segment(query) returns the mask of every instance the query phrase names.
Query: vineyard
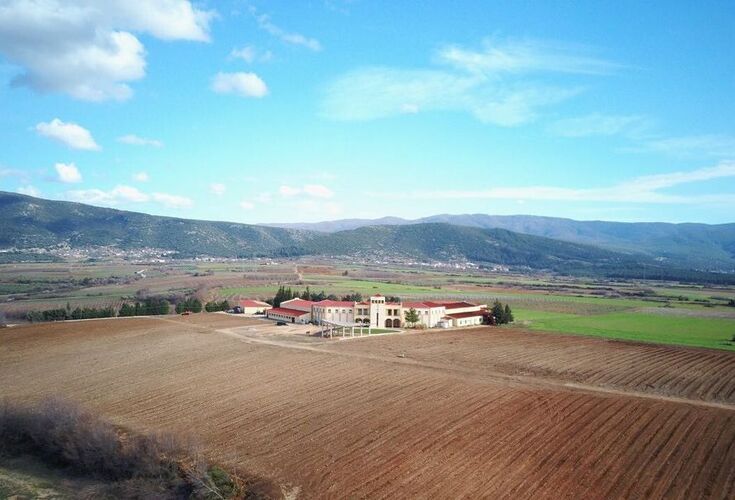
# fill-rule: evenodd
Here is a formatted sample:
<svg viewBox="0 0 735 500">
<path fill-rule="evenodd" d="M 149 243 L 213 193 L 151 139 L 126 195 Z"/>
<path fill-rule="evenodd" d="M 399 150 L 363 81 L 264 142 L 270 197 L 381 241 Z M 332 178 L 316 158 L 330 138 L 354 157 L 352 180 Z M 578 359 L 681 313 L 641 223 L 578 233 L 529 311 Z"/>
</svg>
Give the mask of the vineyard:
<svg viewBox="0 0 735 500">
<path fill-rule="evenodd" d="M 357 340 L 293 342 L 287 335 L 259 337 L 260 322 L 212 313 L 184 317 L 102 320 L 17 327 L 4 332 L 0 350 L 0 397 L 29 401 L 54 393 L 74 399 L 120 424 L 142 431 L 169 430 L 191 434 L 200 440 L 213 460 L 240 466 L 299 490 L 301 498 L 392 497 L 575 497 L 732 498 L 735 493 L 735 382 L 730 375 L 735 355 L 729 352 L 631 343 L 492 328 L 401 335 Z"/>
</svg>

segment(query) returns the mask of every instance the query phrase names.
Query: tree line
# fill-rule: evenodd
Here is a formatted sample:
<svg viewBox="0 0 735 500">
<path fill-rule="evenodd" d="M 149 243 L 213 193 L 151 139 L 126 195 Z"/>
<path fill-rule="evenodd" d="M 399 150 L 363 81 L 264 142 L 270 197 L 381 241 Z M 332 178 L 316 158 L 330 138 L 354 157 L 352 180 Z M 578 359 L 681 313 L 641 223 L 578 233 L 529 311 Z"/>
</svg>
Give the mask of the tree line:
<svg viewBox="0 0 735 500">
<path fill-rule="evenodd" d="M 273 298 L 265 300 L 266 302 L 275 307 L 280 307 L 281 303 L 297 298 L 310 301 L 317 302 L 324 300 L 329 300 L 355 302 L 362 302 L 364 299 L 362 294 L 357 292 L 340 296 L 333 294 L 326 294 L 323 290 L 319 292 L 312 292 L 308 286 L 301 292 L 297 289 L 293 291 L 290 287 L 280 286 Z M 396 296 L 386 296 L 386 302 L 401 302 L 401 298 Z"/>
</svg>

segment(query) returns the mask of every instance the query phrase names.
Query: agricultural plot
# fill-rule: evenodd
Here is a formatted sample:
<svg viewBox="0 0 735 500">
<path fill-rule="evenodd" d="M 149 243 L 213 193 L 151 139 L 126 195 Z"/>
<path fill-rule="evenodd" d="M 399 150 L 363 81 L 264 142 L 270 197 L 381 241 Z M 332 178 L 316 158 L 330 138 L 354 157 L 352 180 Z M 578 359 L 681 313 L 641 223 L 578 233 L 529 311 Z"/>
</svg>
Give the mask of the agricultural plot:
<svg viewBox="0 0 735 500">
<path fill-rule="evenodd" d="M 54 393 L 75 399 L 126 426 L 141 430 L 164 430 L 191 434 L 201 441 L 211 458 L 275 478 L 300 492 L 300 498 L 419 497 L 609 498 L 613 497 L 732 498 L 735 493 L 735 382 L 730 375 L 735 353 L 622 342 L 493 328 L 406 334 L 346 341 L 295 342 L 286 336 L 258 335 L 259 321 L 213 314 L 176 318 L 106 320 L 18 327 L 0 333 L 0 396 L 28 401 Z"/>
</svg>

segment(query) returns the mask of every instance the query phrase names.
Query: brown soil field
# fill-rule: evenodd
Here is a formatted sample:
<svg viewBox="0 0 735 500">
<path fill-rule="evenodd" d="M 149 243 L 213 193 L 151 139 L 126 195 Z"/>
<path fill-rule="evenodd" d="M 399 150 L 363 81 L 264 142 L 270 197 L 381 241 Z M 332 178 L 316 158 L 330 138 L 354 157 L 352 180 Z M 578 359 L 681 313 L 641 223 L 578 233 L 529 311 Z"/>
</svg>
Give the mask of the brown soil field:
<svg viewBox="0 0 735 500">
<path fill-rule="evenodd" d="M 490 497 L 535 498 L 733 498 L 735 494 L 735 406 L 732 376 L 735 353 L 646 345 L 487 328 L 328 341 L 279 334 L 259 335 L 260 321 L 215 314 L 182 317 L 121 319 L 23 326 L 0 332 L 0 396 L 30 401 L 53 393 L 73 399 L 132 429 L 186 432 L 199 440 L 213 459 L 238 465 L 300 489 L 300 498 Z"/>
</svg>

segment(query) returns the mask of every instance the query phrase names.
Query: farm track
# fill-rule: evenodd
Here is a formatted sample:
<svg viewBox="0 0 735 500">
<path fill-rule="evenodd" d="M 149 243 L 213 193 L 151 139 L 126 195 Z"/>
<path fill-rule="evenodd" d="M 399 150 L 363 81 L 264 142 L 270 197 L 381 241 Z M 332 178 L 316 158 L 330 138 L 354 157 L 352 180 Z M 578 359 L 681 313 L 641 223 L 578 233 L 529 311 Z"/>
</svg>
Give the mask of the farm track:
<svg viewBox="0 0 735 500">
<path fill-rule="evenodd" d="M 735 494 L 735 411 L 731 410 L 734 382 L 722 375 L 735 364 L 733 353 L 606 341 L 504 330 L 454 331 L 378 337 L 346 342 L 282 345 L 284 341 L 244 334 L 243 321 L 220 315 L 196 315 L 185 318 L 148 319 L 20 327 L 0 336 L 0 397 L 33 400 L 47 394 L 61 394 L 77 400 L 122 424 L 143 430 L 164 430 L 195 435 L 215 459 L 245 467 L 301 488 L 303 498 L 392 497 L 633 498 L 732 498 Z"/>
</svg>

